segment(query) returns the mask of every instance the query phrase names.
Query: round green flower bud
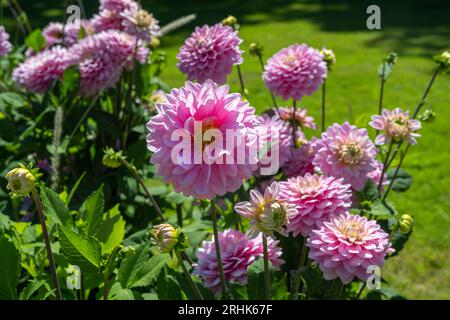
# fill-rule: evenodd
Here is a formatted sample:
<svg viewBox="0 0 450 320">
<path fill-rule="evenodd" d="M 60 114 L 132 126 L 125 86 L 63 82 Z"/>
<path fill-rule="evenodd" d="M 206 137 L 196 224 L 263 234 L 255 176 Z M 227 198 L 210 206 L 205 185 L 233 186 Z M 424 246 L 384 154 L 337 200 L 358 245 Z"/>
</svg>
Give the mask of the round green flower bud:
<svg viewBox="0 0 450 320">
<path fill-rule="evenodd" d="M 445 72 L 450 72 L 450 51 L 447 50 L 447 51 L 442 52 L 441 54 L 434 57 L 434 61 L 438 64 L 439 68 L 440 68 Z"/>
<path fill-rule="evenodd" d="M 180 230 L 175 228 L 171 225 L 167 223 L 157 225 L 152 228 L 152 237 L 158 246 L 160 251 L 163 253 L 167 253 L 171 251 L 177 244 L 179 239 L 180 234 Z"/>
<path fill-rule="evenodd" d="M 24 167 L 20 167 L 12 170 L 7 173 L 6 177 L 8 181 L 7 188 L 14 194 L 20 196 L 25 196 L 29 194 L 32 190 L 34 186 L 35 182 L 35 178 L 32 172 L 28 169 Z"/>
<path fill-rule="evenodd" d="M 430 123 L 434 121 L 436 117 L 436 115 L 432 110 L 426 109 L 419 118 L 422 122 L 426 122 Z"/>
<path fill-rule="evenodd" d="M 251 43 L 249 46 L 249 54 L 255 56 L 260 56 L 262 54 L 263 48 L 259 43 Z"/>
<path fill-rule="evenodd" d="M 236 25 L 237 24 L 237 20 L 236 17 L 232 16 L 233 15 L 229 15 L 228 17 L 222 20 L 222 24 L 225 25 L 231 26 L 232 27 Z"/>
<path fill-rule="evenodd" d="M 288 215 L 287 211 L 285 207 L 282 203 L 278 202 L 274 202 L 265 206 L 263 210 L 258 214 L 257 221 L 258 221 L 256 225 L 258 229 L 267 235 L 272 236 L 274 232 L 282 232 L 282 228 L 288 223 Z"/>
<path fill-rule="evenodd" d="M 335 63 L 336 65 L 336 57 L 333 51 L 330 49 L 323 48 L 320 52 L 323 56 L 323 62 L 324 60 L 327 64 L 328 69 L 331 70 L 331 68 Z"/>
<path fill-rule="evenodd" d="M 151 40 L 150 45 L 149 43 L 150 48 L 154 50 L 155 49 L 159 47 L 160 46 L 160 42 L 159 38 L 155 37 L 154 36 Z"/>
<path fill-rule="evenodd" d="M 400 233 L 404 234 L 408 234 L 411 230 L 414 222 L 413 218 L 409 215 L 408 214 L 404 214 L 400 217 L 399 222 L 399 229 Z"/>
<path fill-rule="evenodd" d="M 121 166 L 123 163 L 119 160 L 123 157 L 121 152 L 115 152 L 112 148 L 108 148 L 104 150 L 104 155 L 102 159 L 102 162 L 104 166 L 111 168 L 117 168 Z"/>
</svg>

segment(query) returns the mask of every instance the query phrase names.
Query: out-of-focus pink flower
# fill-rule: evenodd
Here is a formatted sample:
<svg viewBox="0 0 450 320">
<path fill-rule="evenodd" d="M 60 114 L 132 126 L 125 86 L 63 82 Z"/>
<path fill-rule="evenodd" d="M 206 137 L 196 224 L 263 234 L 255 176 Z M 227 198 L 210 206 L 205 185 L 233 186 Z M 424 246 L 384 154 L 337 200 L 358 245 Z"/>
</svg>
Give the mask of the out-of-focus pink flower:
<svg viewBox="0 0 450 320">
<path fill-rule="evenodd" d="M 384 109 L 381 115 L 376 115 L 372 116 L 372 120 L 369 124 L 376 129 L 382 131 L 382 133 L 376 137 L 375 143 L 378 145 L 388 144 L 392 139 L 396 142 L 405 141 L 415 145 L 417 142 L 416 138 L 421 136 L 417 133 L 414 132 L 421 128 L 421 124 L 419 120 L 410 119 L 408 110 L 404 112 L 399 107 L 391 111 Z"/>
<path fill-rule="evenodd" d="M 79 38 L 80 32 L 82 28 L 89 31 L 90 26 L 90 22 L 87 20 L 83 20 L 79 22 L 69 23 L 64 26 L 64 24 L 57 22 L 51 22 L 44 28 L 42 33 L 46 41 L 46 46 L 50 47 L 56 44 L 63 44 L 67 47 L 71 46 L 78 42 Z M 63 32 L 64 34 L 64 44 L 63 42 Z"/>
<path fill-rule="evenodd" d="M 239 45 L 242 41 L 232 27 L 220 24 L 216 24 L 212 26 L 205 25 L 202 27 L 197 27 L 181 48 L 177 56 L 179 61 L 177 65 L 181 72 L 187 74 L 188 80 L 195 80 L 203 82 L 209 79 L 221 84 L 226 82 L 227 75 L 231 73 L 233 65 L 237 65 L 243 63 L 242 52 L 239 48 Z"/>
<path fill-rule="evenodd" d="M 303 108 L 297 108 L 295 114 L 295 118 L 297 122 L 300 126 L 302 128 L 306 128 L 317 129 L 317 126 L 313 117 L 307 115 L 307 110 Z M 290 121 L 293 119 L 294 109 L 293 107 L 281 107 L 279 108 L 278 109 L 278 113 L 281 119 L 285 121 Z"/>
<path fill-rule="evenodd" d="M 307 237 L 311 232 L 311 230 L 318 228 L 322 223 L 331 217 L 347 211 L 351 204 L 351 189 L 349 184 L 343 184 L 343 179 L 338 179 L 331 177 L 320 176 L 316 174 L 307 173 L 304 177 L 299 176 L 280 183 L 280 197 L 295 208 L 294 212 L 289 218 L 288 231 L 293 233 L 296 237 L 299 233 Z"/>
<path fill-rule="evenodd" d="M 80 95 L 85 96 L 91 96 L 114 85 L 119 79 L 124 68 L 130 69 L 133 64 L 134 53 L 136 44 L 136 38 L 125 33 L 111 30 L 93 35 L 83 39 L 72 48 L 74 53 L 78 58 L 81 77 L 80 90 Z M 139 50 L 136 56 L 139 59 Z"/>
<path fill-rule="evenodd" d="M 60 78 L 63 74 L 65 69 L 76 62 L 76 56 L 66 49 L 58 46 L 55 46 L 51 48 L 40 52 L 35 55 L 30 57 L 13 70 L 13 78 L 16 83 L 32 92 L 39 93 L 43 93 L 49 88 L 53 81 Z"/>
<path fill-rule="evenodd" d="M 124 24 L 125 17 L 124 19 L 123 14 L 125 12 L 135 11 L 139 10 L 139 5 L 136 1 L 132 0 L 104 0 L 100 2 L 99 13 L 94 15 L 91 20 L 92 26 L 96 33 L 104 31 L 111 30 L 124 31 L 126 27 Z"/>
<path fill-rule="evenodd" d="M 283 166 L 282 169 L 286 177 L 291 178 L 289 177 L 303 176 L 307 173 L 314 173 L 314 166 L 312 162 L 314 157 L 314 154 L 312 146 L 312 141 L 301 144 L 299 148 L 292 148 L 289 156 Z"/>
<path fill-rule="evenodd" d="M 247 268 L 257 259 L 263 257 L 263 249 L 261 236 L 255 239 L 249 239 L 242 232 L 235 230 L 226 230 L 223 232 L 219 232 L 219 240 L 225 278 L 229 282 L 237 282 L 243 284 L 247 284 Z M 220 294 L 221 290 L 220 285 L 220 280 L 216 255 L 214 238 L 210 241 L 204 241 L 201 248 L 198 249 L 196 254 L 198 262 L 193 273 L 197 275 L 204 281 L 204 285 L 216 294 Z M 284 261 L 280 259 L 282 252 L 278 246 L 278 241 L 274 241 L 272 238 L 268 238 L 268 257 L 273 266 L 277 269 Z"/>
<path fill-rule="evenodd" d="M 307 245 L 310 249 L 308 257 L 318 264 L 323 273 L 326 280 L 330 280 L 338 278 L 345 284 L 349 283 L 356 277 L 365 282 L 371 274 L 367 272 L 369 266 L 374 266 L 383 267 L 385 256 L 394 252 L 389 241 L 389 235 L 383 231 L 376 221 L 369 221 L 365 217 L 344 213 L 332 218 L 326 222 L 318 229 L 312 231 L 310 236 L 307 241 Z"/>
<path fill-rule="evenodd" d="M 350 183 L 354 189 L 361 190 L 364 186 L 366 182 L 368 173 L 375 169 L 374 160 L 377 153 L 375 146 L 369 137 L 366 129 L 360 129 L 346 122 L 343 125 L 335 124 L 329 127 L 327 131 L 323 133 L 321 139 L 316 141 L 313 145 L 315 155 L 313 161 L 315 168 L 324 174 L 338 178 L 344 178 L 344 183 Z"/>
<path fill-rule="evenodd" d="M 138 4 L 136 1 L 132 0 L 100 0 L 100 11 L 103 10 L 107 10 L 119 12 L 122 12 L 126 10 L 129 10 L 133 8 L 138 8 Z"/>
<path fill-rule="evenodd" d="M 250 190 L 250 201 L 245 201 L 237 203 L 234 208 L 236 212 L 245 218 L 250 219 L 250 224 L 247 234 L 250 238 L 254 238 L 261 233 L 271 236 L 273 236 L 274 231 L 287 236 L 286 227 L 289 221 L 289 217 L 295 213 L 294 206 L 279 198 L 279 185 L 277 182 L 273 182 L 270 186 L 265 189 L 263 194 L 256 190 Z"/>
<path fill-rule="evenodd" d="M 120 15 L 123 19 L 122 24 L 124 28 L 124 31 L 146 42 L 150 42 L 153 37 L 159 37 L 161 36 L 159 24 L 158 20 L 155 19 L 152 14 L 145 10 L 134 7 L 125 11 Z"/>
<path fill-rule="evenodd" d="M 147 125 L 148 130 L 147 141 L 148 149 L 154 153 L 150 161 L 156 165 L 157 174 L 163 178 L 164 182 L 173 184 L 176 192 L 202 199 L 211 199 L 216 195 L 221 196 L 228 192 L 234 192 L 242 185 L 243 179 L 248 179 L 257 167 L 257 157 L 251 157 L 250 148 L 257 148 L 257 141 L 255 133 L 257 122 L 254 114 L 255 110 L 238 94 L 230 94 L 228 85 L 220 86 L 209 80 L 202 84 L 187 82 L 181 89 L 174 89 L 165 96 L 165 101 L 155 105 L 159 113 L 151 118 Z M 239 135 L 239 141 L 232 146 L 227 146 L 226 140 L 230 139 L 230 131 Z M 201 134 L 217 133 L 224 137 L 221 142 Z M 178 137 L 172 140 L 173 132 L 179 133 Z M 238 162 L 238 153 L 243 156 Z M 228 156 L 231 161 L 225 161 Z M 207 142 L 201 141 L 203 137 Z"/>
<path fill-rule="evenodd" d="M 10 51 L 12 46 L 10 42 L 9 41 L 10 36 L 9 35 L 6 31 L 4 27 L 5 26 L 0 25 L 0 57 L 6 56 Z"/>
<path fill-rule="evenodd" d="M 372 180 L 375 185 L 378 185 L 380 182 L 381 177 L 383 168 L 383 164 L 379 161 L 378 160 L 374 160 L 374 166 L 376 168 L 372 171 L 368 173 L 368 178 Z M 384 186 L 388 184 L 387 176 L 386 172 L 383 176 L 383 180 L 381 185 L 380 187 L 382 190 L 383 186 Z"/>
<path fill-rule="evenodd" d="M 327 76 L 327 66 L 322 57 L 319 51 L 304 44 L 295 44 L 281 50 L 271 57 L 266 64 L 263 75 L 263 79 L 266 85 L 272 93 L 281 97 L 285 100 L 289 99 L 300 100 L 303 96 L 313 94 L 319 87 Z"/>
</svg>

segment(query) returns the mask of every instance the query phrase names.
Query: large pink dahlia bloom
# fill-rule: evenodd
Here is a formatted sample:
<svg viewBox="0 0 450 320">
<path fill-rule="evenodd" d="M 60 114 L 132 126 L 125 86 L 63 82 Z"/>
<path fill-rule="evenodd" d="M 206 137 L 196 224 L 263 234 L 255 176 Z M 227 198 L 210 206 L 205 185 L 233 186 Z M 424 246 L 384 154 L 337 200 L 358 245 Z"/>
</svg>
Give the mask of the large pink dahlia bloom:
<svg viewBox="0 0 450 320">
<path fill-rule="evenodd" d="M 371 274 L 368 270 L 368 266 L 374 266 L 383 267 L 385 256 L 395 251 L 389 241 L 389 235 L 383 231 L 376 221 L 370 220 L 362 216 L 352 215 L 348 213 L 344 213 L 340 215 L 332 218 L 326 222 L 317 230 L 313 230 L 306 244 L 310 249 L 308 257 L 318 264 L 323 273 L 326 280 L 331 280 L 339 277 L 343 284 L 348 284 L 356 277 L 365 282 Z"/>
<path fill-rule="evenodd" d="M 223 232 L 219 232 L 219 238 L 221 254 L 223 264 L 225 279 L 230 282 L 247 283 L 247 268 L 257 259 L 263 257 L 263 249 L 261 236 L 255 239 L 249 239 L 242 232 L 235 230 L 226 230 Z M 205 286 L 210 289 L 216 294 L 220 294 L 220 280 L 216 255 L 214 237 L 211 241 L 204 241 L 201 248 L 198 249 L 196 254 L 198 262 L 193 273 L 197 275 L 204 281 Z M 275 269 L 285 262 L 281 258 L 282 251 L 278 246 L 278 241 L 274 241 L 272 238 L 268 238 L 268 257 Z"/>
<path fill-rule="evenodd" d="M 147 125 L 148 130 L 147 141 L 148 149 L 154 153 L 150 161 L 156 165 L 158 175 L 167 183 L 173 183 L 175 191 L 184 193 L 185 195 L 203 199 L 211 199 L 216 195 L 221 196 L 228 192 L 234 192 L 242 185 L 243 179 L 249 178 L 257 166 L 257 158 L 256 153 L 250 152 L 251 148 L 257 148 L 255 129 L 257 122 L 254 108 L 249 106 L 248 102 L 244 101 L 240 94 L 230 94 L 228 85 L 220 86 L 209 80 L 202 84 L 186 82 L 184 87 L 173 90 L 165 96 L 165 102 L 155 104 L 159 114 L 151 118 Z M 239 139 L 234 139 L 232 134 L 238 135 Z M 206 136 L 213 133 L 212 137 Z"/>
<path fill-rule="evenodd" d="M 40 52 L 35 55 L 30 57 L 13 70 L 13 77 L 14 81 L 21 86 L 32 92 L 39 93 L 43 93 L 49 88 L 53 81 L 60 78 L 68 67 L 76 62 L 76 56 L 66 49 L 59 46 L 56 46 Z"/>
<path fill-rule="evenodd" d="M 10 36 L 9 35 L 6 31 L 4 27 L 5 26 L 0 25 L 0 57 L 6 56 L 10 51 L 12 46 L 10 42 L 9 41 Z"/>
<path fill-rule="evenodd" d="M 376 115 L 372 116 L 372 120 L 369 124 L 374 128 L 381 131 L 381 134 L 376 137 L 375 143 L 378 145 L 382 145 L 388 143 L 392 140 L 396 142 L 405 141 L 415 145 L 417 142 L 416 138 L 421 136 L 418 133 L 414 133 L 421 128 L 421 124 L 419 120 L 410 119 L 408 110 L 404 112 L 399 107 L 391 111 L 384 109 L 381 115 Z"/>
<path fill-rule="evenodd" d="M 304 177 L 296 177 L 280 183 L 280 198 L 295 207 L 294 213 L 289 218 L 288 231 L 293 233 L 296 237 L 299 234 L 306 236 L 310 235 L 311 230 L 318 228 L 323 222 L 331 217 L 347 211 L 351 204 L 351 187 L 347 184 L 343 184 L 343 179 L 339 179 L 307 173 Z"/>
<path fill-rule="evenodd" d="M 303 108 L 297 108 L 295 114 L 295 119 L 301 128 L 306 128 L 317 129 L 317 126 L 315 122 L 314 117 L 310 116 L 307 115 L 307 110 Z M 281 107 L 279 108 L 278 109 L 278 113 L 280 118 L 285 121 L 290 121 L 293 119 L 294 109 L 293 107 Z"/>
<path fill-rule="evenodd" d="M 329 127 L 327 131 L 323 133 L 321 139 L 316 141 L 313 145 L 315 154 L 313 162 L 315 168 L 324 174 L 338 178 L 344 178 L 344 182 L 351 184 L 354 189 L 361 190 L 364 186 L 366 182 L 368 174 L 375 169 L 374 160 L 377 153 L 375 146 L 369 137 L 366 129 L 360 129 L 346 122 L 343 125 L 335 124 Z"/>
<path fill-rule="evenodd" d="M 109 30 L 113 30 L 124 31 L 126 27 L 123 23 L 125 19 L 122 15 L 125 12 L 129 12 L 139 10 L 139 5 L 136 1 L 132 0 L 101 0 L 100 3 L 99 13 L 95 15 L 91 20 L 92 26 L 96 33 L 103 31 Z"/>
<path fill-rule="evenodd" d="M 271 57 L 266 64 L 263 76 L 263 80 L 270 91 L 286 100 L 290 98 L 295 100 L 299 100 L 305 95 L 310 95 L 317 90 L 327 76 L 327 64 L 323 61 L 323 57 L 319 51 L 304 44 L 295 44 L 281 50 Z"/>
<path fill-rule="evenodd" d="M 221 24 L 216 24 L 212 26 L 205 25 L 202 27 L 197 27 L 181 48 L 177 56 L 179 61 L 177 65 L 181 72 L 186 73 L 189 80 L 195 80 L 203 82 L 209 79 L 221 84 L 226 82 L 227 75 L 231 73 L 233 65 L 241 64 L 243 61 L 242 56 L 242 52 L 239 48 L 239 44 L 243 41 L 238 36 L 237 32 L 233 30 L 230 26 L 225 26 Z"/>
<path fill-rule="evenodd" d="M 91 96 L 114 85 L 119 79 L 124 68 L 130 69 L 132 67 L 136 42 L 135 38 L 125 33 L 112 30 L 93 35 L 83 39 L 73 47 L 73 52 L 78 58 L 81 77 L 80 90 L 80 95 L 85 96 Z M 145 62 L 147 52 L 144 52 L 142 57 L 139 48 L 136 57 L 139 62 Z"/>
</svg>

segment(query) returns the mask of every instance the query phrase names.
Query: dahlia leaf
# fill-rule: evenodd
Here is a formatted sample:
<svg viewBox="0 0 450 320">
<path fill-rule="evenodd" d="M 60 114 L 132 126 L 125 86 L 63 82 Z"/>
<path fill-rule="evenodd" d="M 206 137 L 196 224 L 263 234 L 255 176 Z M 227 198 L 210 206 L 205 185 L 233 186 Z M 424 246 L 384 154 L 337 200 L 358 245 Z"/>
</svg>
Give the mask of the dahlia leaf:
<svg viewBox="0 0 450 320">
<path fill-rule="evenodd" d="M 400 168 L 399 170 L 392 186 L 392 190 L 396 191 L 397 192 L 404 192 L 408 190 L 411 186 L 413 181 L 413 177 L 408 173 L 404 170 Z M 392 180 L 393 176 L 394 177 L 395 169 L 389 169 L 387 173 L 388 180 Z"/>
<path fill-rule="evenodd" d="M 36 29 L 30 34 L 28 36 L 25 40 L 25 44 L 30 48 L 36 53 L 42 50 L 46 45 L 46 41 L 42 33 L 41 29 Z"/>
<path fill-rule="evenodd" d="M 102 244 L 102 254 L 111 253 L 117 246 L 121 244 L 124 238 L 125 230 L 125 222 L 123 219 L 119 210 L 119 206 L 118 204 L 107 212 L 103 214 L 102 219 L 94 233 L 93 236 L 99 240 Z"/>
<path fill-rule="evenodd" d="M 86 221 L 86 229 L 85 231 L 86 235 L 93 235 L 96 231 L 100 224 L 102 220 L 102 215 L 104 207 L 104 202 L 103 185 L 101 185 L 100 188 L 93 192 L 85 201 L 82 205 L 80 209 L 81 216 L 84 221 Z"/>
<path fill-rule="evenodd" d="M 55 223 L 59 223 L 69 228 L 72 224 L 72 218 L 67 207 L 64 202 L 57 193 L 50 189 L 44 186 L 40 187 L 40 193 L 45 213 L 47 217 L 51 222 L 52 227 Z"/>
<path fill-rule="evenodd" d="M 0 282 L 0 300 L 18 299 L 17 298 L 16 288 L 18 283 L 20 270 L 20 254 L 12 241 L 5 236 L 3 234 L 0 238 Z"/>
<path fill-rule="evenodd" d="M 248 298 L 251 300 L 265 299 L 264 276 L 264 263 L 263 259 L 258 259 L 249 267 L 247 272 L 248 276 L 248 288 L 247 286 Z M 270 261 L 269 262 L 269 268 L 270 272 L 271 280 L 272 281 L 274 277 L 274 270 Z"/>
</svg>

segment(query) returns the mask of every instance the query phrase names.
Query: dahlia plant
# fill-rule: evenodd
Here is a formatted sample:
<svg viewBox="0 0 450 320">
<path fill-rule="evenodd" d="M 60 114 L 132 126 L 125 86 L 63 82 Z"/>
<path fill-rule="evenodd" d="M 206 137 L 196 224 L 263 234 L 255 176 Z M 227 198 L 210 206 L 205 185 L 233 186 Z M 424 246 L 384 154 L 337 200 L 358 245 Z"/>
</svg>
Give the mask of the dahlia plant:
<svg viewBox="0 0 450 320">
<path fill-rule="evenodd" d="M 390 193 L 407 191 L 413 179 L 402 167 L 410 147 L 420 148 L 420 128 L 435 118 L 432 110 L 421 111 L 437 76 L 450 70 L 450 56 L 447 51 L 435 57 L 435 69 L 421 100 L 413 110 L 383 104 L 386 81 L 398 57 L 393 52 L 384 59 L 378 73 L 381 85 L 380 100 L 370 122 L 361 127 L 347 121 L 326 124 L 326 81 L 333 81 L 330 71 L 339 68 L 334 52 L 328 48 L 317 49 L 305 44 L 292 44 L 266 59 L 262 44 L 243 42 L 237 18 L 230 16 L 210 26 L 197 21 L 175 57 L 170 57 L 158 47 L 164 45 L 164 35 L 196 17 L 187 16 L 161 27 L 157 17 L 135 0 L 103 0 L 93 17 L 83 16 L 79 23 L 55 21 L 34 31 L 22 28 L 26 46 L 13 45 L 6 29 L 0 25 L 0 122 L 0 158 L 3 164 L 0 198 L 0 248 L 1 264 L 0 299 L 108 300 L 115 299 L 369 299 L 388 295 L 377 277 L 392 256 L 400 254 L 414 227 L 413 213 L 396 210 Z M 247 51 L 261 63 L 261 83 L 272 97 L 273 106 L 256 106 L 250 91 L 246 90 L 243 52 Z M 175 59 L 184 83 L 174 89 L 163 81 L 165 64 Z M 315 99 L 321 90 L 321 121 L 316 121 L 302 100 L 305 95 Z M 228 85 L 235 76 L 240 86 L 240 93 Z"/>
</svg>

